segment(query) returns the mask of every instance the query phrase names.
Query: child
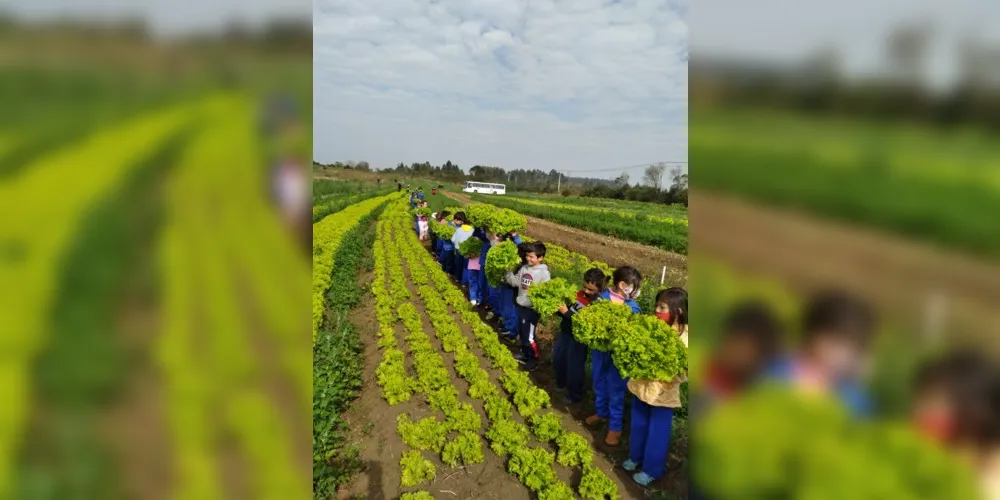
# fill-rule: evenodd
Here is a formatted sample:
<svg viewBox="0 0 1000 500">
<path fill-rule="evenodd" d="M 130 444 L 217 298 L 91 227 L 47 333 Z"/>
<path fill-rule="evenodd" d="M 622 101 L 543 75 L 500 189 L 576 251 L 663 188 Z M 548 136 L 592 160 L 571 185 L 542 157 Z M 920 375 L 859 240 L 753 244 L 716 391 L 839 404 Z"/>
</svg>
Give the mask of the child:
<svg viewBox="0 0 1000 500">
<path fill-rule="evenodd" d="M 773 362 L 781 338 L 783 334 L 781 324 L 774 312 L 762 302 L 754 301 L 745 301 L 733 306 L 723 320 L 719 343 L 707 363 L 707 369 L 699 390 L 691 405 L 690 413 L 697 415 L 718 403 L 743 392 L 759 379 L 765 368 Z"/>
<path fill-rule="evenodd" d="M 418 236 L 421 241 L 428 240 L 428 235 L 429 225 L 427 216 L 421 215 L 418 221 Z"/>
<path fill-rule="evenodd" d="M 572 331 L 572 316 L 595 300 L 605 288 L 607 277 L 600 268 L 592 268 L 584 273 L 583 278 L 584 286 L 577 294 L 576 302 L 571 306 L 560 305 L 559 313 L 563 318 L 561 324 L 560 332 L 555 344 L 553 362 L 556 375 L 556 384 L 557 390 L 566 390 L 567 394 L 565 401 L 569 404 L 579 403 L 583 400 L 585 373 L 585 368 L 588 352 L 586 345 L 576 340 Z"/>
<path fill-rule="evenodd" d="M 514 288 L 505 283 L 501 283 L 498 288 L 497 293 L 497 312 L 501 318 L 502 322 L 501 327 L 499 332 L 504 339 L 510 339 L 516 337 L 517 328 L 519 323 L 515 303 L 516 292 Z M 520 246 L 524 243 L 516 233 L 511 233 L 504 237 L 500 238 L 500 242 L 509 239 L 517 246 L 523 262 L 523 253 Z"/>
<path fill-rule="evenodd" d="M 591 353 L 593 386 L 595 394 L 595 414 L 587 418 L 585 422 L 589 426 L 594 426 L 604 422 L 609 422 L 609 430 L 604 443 L 610 446 L 617 446 L 620 442 L 623 426 L 626 386 L 627 382 L 614 365 L 610 353 L 594 349 Z M 641 284 L 642 276 L 638 270 L 630 266 L 624 266 L 615 270 L 612 277 L 612 287 L 603 291 L 599 296 L 601 299 L 628 305 L 635 314 L 640 312 L 639 306 L 631 297 Z"/>
<path fill-rule="evenodd" d="M 506 308 L 506 312 L 502 314 L 504 321 L 503 327 L 500 331 L 501 337 L 509 343 L 518 344 L 519 335 L 518 335 L 520 320 L 516 302 L 517 291 L 518 287 L 504 283 L 501 292 L 501 301 Z M 516 242 L 520 263 L 516 269 L 519 269 L 526 264 L 525 253 L 526 243 L 522 241 Z"/>
<path fill-rule="evenodd" d="M 779 380 L 787 381 L 800 390 L 835 394 L 855 416 L 868 416 L 872 410 L 866 390 L 861 381 L 875 327 L 874 313 L 866 303 L 845 292 L 831 291 L 815 295 L 806 305 L 803 326 L 803 347 L 798 353 L 778 360 L 768 371 L 769 376 Z"/>
<path fill-rule="evenodd" d="M 990 359 L 976 351 L 958 351 L 946 355 L 922 367 L 917 376 L 913 417 L 914 423 L 923 434 L 948 448 L 971 464 L 979 472 L 981 489 L 987 500 L 1000 499 L 1000 371 Z"/>
<path fill-rule="evenodd" d="M 456 280 L 466 284 L 467 272 L 467 260 L 458 251 L 459 245 L 473 235 L 473 227 L 468 224 L 466 216 L 464 212 L 460 211 L 453 216 L 453 222 L 456 227 L 455 233 L 451 239 L 455 249 L 454 255 L 453 276 Z"/>
<path fill-rule="evenodd" d="M 680 389 L 687 376 L 685 375 L 670 381 L 648 380 L 629 380 L 627 386 L 633 397 L 630 437 L 630 457 L 622 465 L 627 472 L 634 472 L 641 466 L 642 470 L 633 476 L 634 481 L 645 487 L 664 475 L 669 449 L 674 409 L 682 406 Z M 688 343 L 687 293 L 683 288 L 673 287 L 659 292 L 656 297 L 656 316 L 676 329 L 686 347 Z"/>
<path fill-rule="evenodd" d="M 538 352 L 534 337 L 535 331 L 540 315 L 532 309 L 528 291 L 533 284 L 539 284 L 549 281 L 550 275 L 547 265 L 543 263 L 546 252 L 544 244 L 540 242 L 534 242 L 525 245 L 525 263 L 519 270 L 517 274 L 507 272 L 506 276 L 508 284 L 519 287 L 516 302 L 518 312 L 520 320 L 519 333 L 522 352 L 516 357 L 520 363 L 524 364 L 527 371 L 534 371 L 538 365 Z"/>
<path fill-rule="evenodd" d="M 432 247 L 434 255 L 438 258 L 440 263 L 440 256 L 442 252 L 443 240 L 437 237 L 437 235 L 432 231 L 431 233 Z M 434 218 L 438 224 L 444 223 L 444 219 L 451 213 L 447 211 L 443 211 L 438 213 L 432 214 Z"/>
<path fill-rule="evenodd" d="M 439 261 L 441 264 L 444 271 L 449 274 L 454 275 L 454 261 L 455 247 L 451 239 L 441 239 L 441 253 L 439 256 Z M 450 222 L 445 222 L 452 225 L 455 225 L 454 219 Z M 459 212 L 455 214 L 457 216 L 462 213 Z"/>
</svg>

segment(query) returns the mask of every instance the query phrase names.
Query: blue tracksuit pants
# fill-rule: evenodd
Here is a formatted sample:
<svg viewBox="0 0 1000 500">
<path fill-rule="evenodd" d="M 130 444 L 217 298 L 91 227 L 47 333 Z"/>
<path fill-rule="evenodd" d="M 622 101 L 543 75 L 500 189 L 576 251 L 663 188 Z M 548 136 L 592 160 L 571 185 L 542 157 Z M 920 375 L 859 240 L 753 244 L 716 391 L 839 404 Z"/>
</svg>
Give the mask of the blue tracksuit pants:
<svg viewBox="0 0 1000 500">
<path fill-rule="evenodd" d="M 625 397 L 627 389 L 627 379 L 623 378 L 618 370 L 614 365 L 610 354 L 599 350 L 592 350 L 592 373 L 593 387 L 595 394 L 595 403 L 596 415 L 609 420 L 609 430 L 622 432 L 625 407 Z"/>
<path fill-rule="evenodd" d="M 664 475 L 668 454 L 672 429 L 673 408 L 652 406 L 642 401 L 638 397 L 633 397 L 630 436 L 630 459 L 640 465 L 641 470 L 653 478 L 658 479 Z"/>
</svg>

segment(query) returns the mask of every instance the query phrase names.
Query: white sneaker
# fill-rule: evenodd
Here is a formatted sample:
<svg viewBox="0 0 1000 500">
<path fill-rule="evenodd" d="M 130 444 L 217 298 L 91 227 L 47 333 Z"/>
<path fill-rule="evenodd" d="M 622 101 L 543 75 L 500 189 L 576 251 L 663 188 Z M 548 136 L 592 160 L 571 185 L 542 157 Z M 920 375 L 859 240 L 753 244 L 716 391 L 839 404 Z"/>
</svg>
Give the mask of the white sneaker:
<svg viewBox="0 0 1000 500">
<path fill-rule="evenodd" d="M 474 300 L 472 300 L 471 303 L 472 306 L 474 307 L 478 305 L 478 301 Z"/>
</svg>

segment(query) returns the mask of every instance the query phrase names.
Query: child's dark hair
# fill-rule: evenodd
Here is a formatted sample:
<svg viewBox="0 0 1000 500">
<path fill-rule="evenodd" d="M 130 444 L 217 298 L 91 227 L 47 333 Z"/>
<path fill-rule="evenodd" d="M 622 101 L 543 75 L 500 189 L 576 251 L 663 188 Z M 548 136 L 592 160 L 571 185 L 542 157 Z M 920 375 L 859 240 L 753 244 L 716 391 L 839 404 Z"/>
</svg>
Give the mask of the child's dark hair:
<svg viewBox="0 0 1000 500">
<path fill-rule="evenodd" d="M 599 291 L 603 291 L 606 286 L 607 277 L 604 272 L 604 271 L 598 268 L 591 268 L 584 273 L 583 277 L 584 283 L 592 283 L 597 287 Z"/>
<path fill-rule="evenodd" d="M 441 221 L 447 218 L 448 215 L 450 215 L 450 212 L 446 210 L 442 211 L 443 212 L 438 213 L 437 218 L 438 221 Z"/>
<path fill-rule="evenodd" d="M 761 301 L 749 300 L 738 303 L 732 307 L 724 318 L 722 324 L 722 337 L 746 337 L 759 347 L 764 357 L 769 357 L 777 352 L 783 332 L 782 324 L 770 307 Z"/>
<path fill-rule="evenodd" d="M 639 286 L 642 280 L 642 275 L 638 270 L 631 266 L 623 266 L 616 269 L 613 273 L 612 277 L 613 285 L 616 286 L 620 281 L 635 286 Z"/>
<path fill-rule="evenodd" d="M 668 306 L 670 317 L 670 321 L 680 325 L 688 325 L 688 294 L 685 289 L 678 287 L 671 287 L 660 291 L 656 296 L 655 301 L 658 304 L 662 303 Z"/>
<path fill-rule="evenodd" d="M 922 366 L 917 372 L 916 385 L 918 392 L 933 387 L 940 387 L 952 400 L 955 407 L 955 427 L 958 431 L 960 439 L 970 440 L 979 446 L 992 447 L 1000 444 L 1000 370 L 985 355 L 973 350 L 960 350 L 949 353 Z"/>
<path fill-rule="evenodd" d="M 525 244 L 525 254 L 530 253 L 535 253 L 536 257 L 543 258 L 546 254 L 546 248 L 544 243 L 537 241 Z"/>
<path fill-rule="evenodd" d="M 815 340 L 821 336 L 836 336 L 853 342 L 861 346 L 869 346 L 873 336 L 876 322 L 875 313 L 867 302 L 849 293 L 838 290 L 829 290 L 814 294 L 805 306 L 802 323 L 804 338 L 807 342 Z"/>
<path fill-rule="evenodd" d="M 463 224 L 467 222 L 466 215 L 463 211 L 459 211 L 454 214 L 454 215 L 452 219 L 453 221 L 457 221 L 463 223 Z"/>
</svg>

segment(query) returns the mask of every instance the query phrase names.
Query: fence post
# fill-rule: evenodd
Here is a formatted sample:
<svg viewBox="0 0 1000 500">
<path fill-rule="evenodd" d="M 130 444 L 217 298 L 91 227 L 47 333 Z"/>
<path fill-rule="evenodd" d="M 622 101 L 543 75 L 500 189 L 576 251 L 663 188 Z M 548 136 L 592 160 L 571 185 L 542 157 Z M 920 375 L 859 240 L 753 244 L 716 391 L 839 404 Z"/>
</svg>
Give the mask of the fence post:
<svg viewBox="0 0 1000 500">
<path fill-rule="evenodd" d="M 661 274 L 661 278 L 660 283 L 661 287 L 663 285 L 665 281 L 665 277 L 667 266 L 663 266 Z"/>
</svg>

